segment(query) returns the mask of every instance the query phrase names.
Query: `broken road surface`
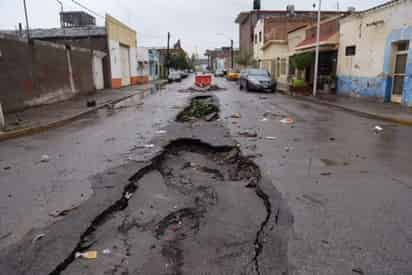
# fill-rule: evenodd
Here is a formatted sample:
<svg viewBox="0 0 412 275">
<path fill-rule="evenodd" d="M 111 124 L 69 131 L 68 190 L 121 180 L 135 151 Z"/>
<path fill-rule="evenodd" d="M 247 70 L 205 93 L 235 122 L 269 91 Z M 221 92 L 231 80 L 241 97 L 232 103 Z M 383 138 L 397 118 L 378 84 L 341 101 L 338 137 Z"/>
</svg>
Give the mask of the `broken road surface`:
<svg viewBox="0 0 412 275">
<path fill-rule="evenodd" d="M 130 162 L 95 176 L 93 182 L 94 195 L 86 202 L 55 223 L 43 229 L 44 235 L 37 239 L 29 233 L 22 241 L 0 253 L 0 270 L 7 275 L 112 274 L 283 274 L 288 271 L 287 248 L 287 233 L 292 225 L 292 218 L 286 205 L 272 183 L 254 162 L 245 157 L 218 118 L 220 108 L 218 100 L 210 95 L 190 98 L 189 106 L 165 130 L 167 134 L 155 138 L 149 143 L 154 145 L 150 160 L 142 163 Z M 75 258 L 76 253 L 97 251 L 97 259 Z M 107 190 L 100 187 L 109 185 L 114 187 Z M 134 154 L 140 154 L 138 149 Z"/>
</svg>

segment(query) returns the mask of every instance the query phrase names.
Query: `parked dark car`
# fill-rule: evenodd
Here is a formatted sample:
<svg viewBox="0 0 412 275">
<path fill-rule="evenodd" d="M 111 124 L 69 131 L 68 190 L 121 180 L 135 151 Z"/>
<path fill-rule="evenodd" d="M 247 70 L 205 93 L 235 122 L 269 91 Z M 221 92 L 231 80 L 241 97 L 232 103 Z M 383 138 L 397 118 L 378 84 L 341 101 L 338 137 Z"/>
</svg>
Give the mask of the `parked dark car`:
<svg viewBox="0 0 412 275">
<path fill-rule="evenodd" d="M 246 69 L 241 72 L 239 81 L 241 90 L 245 89 L 248 91 L 257 91 L 272 92 L 276 92 L 277 86 L 277 81 L 272 79 L 271 75 L 267 70 L 259 69 Z"/>
</svg>

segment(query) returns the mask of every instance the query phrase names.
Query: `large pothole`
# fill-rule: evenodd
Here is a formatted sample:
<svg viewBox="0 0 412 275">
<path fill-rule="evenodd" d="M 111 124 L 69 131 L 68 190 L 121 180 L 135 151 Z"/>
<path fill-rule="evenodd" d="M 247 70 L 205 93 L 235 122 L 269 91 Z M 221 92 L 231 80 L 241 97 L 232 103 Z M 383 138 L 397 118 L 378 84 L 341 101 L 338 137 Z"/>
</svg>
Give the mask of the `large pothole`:
<svg viewBox="0 0 412 275">
<path fill-rule="evenodd" d="M 139 172 L 134 184 L 138 190 L 124 207 L 115 207 L 113 212 L 106 215 L 94 230 L 83 236 L 82 243 L 86 240 L 93 245 L 87 249 L 97 251 L 110 250 L 112 254 L 103 256 L 95 262 L 88 262 L 72 259 L 61 274 L 99 274 L 219 274 L 223 270 L 228 270 L 232 274 L 256 274 L 256 233 L 267 216 L 267 212 L 261 200 L 256 194 L 256 186 L 260 179 L 260 171 L 254 163 L 242 157 L 238 149 L 233 147 L 213 147 L 195 140 L 178 140 L 167 146 L 164 151 L 143 174 Z M 129 188 L 128 192 L 135 191 Z"/>
<path fill-rule="evenodd" d="M 216 98 L 212 96 L 197 96 L 193 98 L 192 97 L 190 105 L 186 108 L 178 115 L 176 120 L 179 122 L 189 122 L 198 120 L 213 121 L 219 119 L 219 105 Z"/>
</svg>

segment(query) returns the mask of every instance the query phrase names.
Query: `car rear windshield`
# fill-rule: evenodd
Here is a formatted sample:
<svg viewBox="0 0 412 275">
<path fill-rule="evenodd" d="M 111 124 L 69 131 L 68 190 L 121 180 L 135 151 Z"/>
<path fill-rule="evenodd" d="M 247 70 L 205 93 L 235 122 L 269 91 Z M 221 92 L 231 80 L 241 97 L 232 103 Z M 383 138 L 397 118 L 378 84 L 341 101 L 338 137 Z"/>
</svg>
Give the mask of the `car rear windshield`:
<svg viewBox="0 0 412 275">
<path fill-rule="evenodd" d="M 269 76 L 269 75 L 268 71 L 264 70 L 254 69 L 250 70 L 248 72 L 249 75 L 254 76 Z"/>
</svg>

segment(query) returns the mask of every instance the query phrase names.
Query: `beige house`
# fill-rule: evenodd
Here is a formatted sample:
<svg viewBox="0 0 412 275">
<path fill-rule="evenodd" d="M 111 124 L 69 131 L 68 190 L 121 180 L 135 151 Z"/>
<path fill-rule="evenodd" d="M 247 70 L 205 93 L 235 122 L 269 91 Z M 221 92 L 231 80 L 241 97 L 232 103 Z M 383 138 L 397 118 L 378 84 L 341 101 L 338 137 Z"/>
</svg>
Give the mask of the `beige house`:
<svg viewBox="0 0 412 275">
<path fill-rule="evenodd" d="M 306 16 L 294 16 L 281 18 L 277 17 L 270 17 L 259 20 L 256 25 L 254 31 L 254 59 L 257 61 L 259 68 L 266 69 L 281 83 L 287 83 L 288 73 L 289 54 L 288 33 L 289 31 L 304 26 L 313 22 L 313 17 L 304 15 Z"/>
</svg>

